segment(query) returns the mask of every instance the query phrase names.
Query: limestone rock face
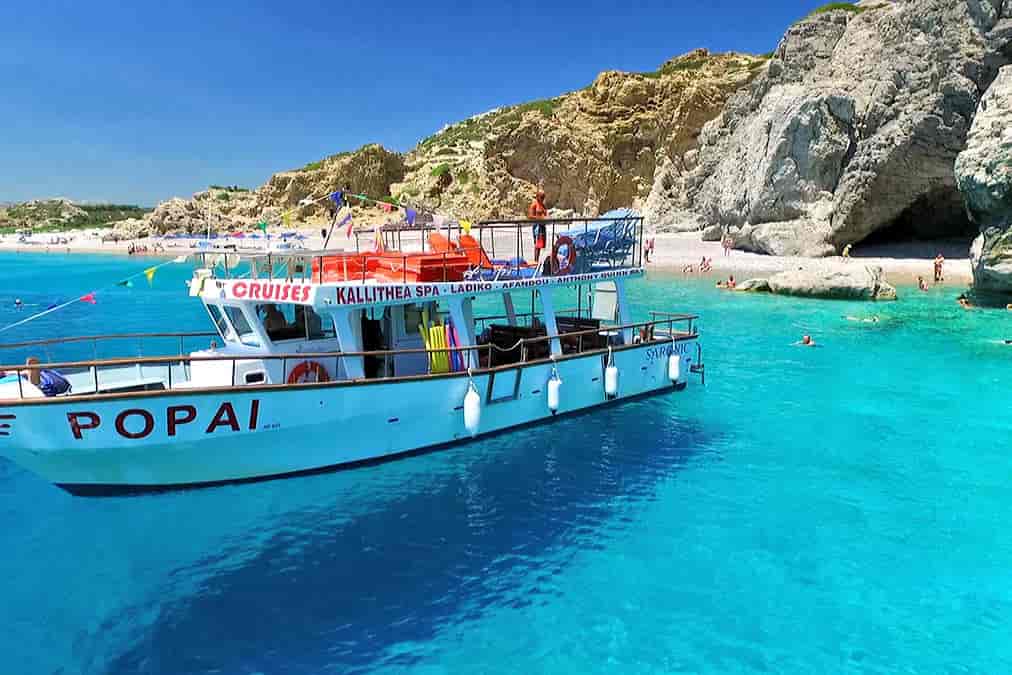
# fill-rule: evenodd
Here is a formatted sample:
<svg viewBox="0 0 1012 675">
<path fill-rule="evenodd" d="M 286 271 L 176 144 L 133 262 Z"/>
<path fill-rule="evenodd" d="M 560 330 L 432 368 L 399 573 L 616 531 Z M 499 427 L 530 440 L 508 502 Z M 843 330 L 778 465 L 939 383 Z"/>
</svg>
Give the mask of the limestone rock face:
<svg viewBox="0 0 1012 675">
<path fill-rule="evenodd" d="M 374 144 L 364 146 L 357 151 L 337 154 L 299 169 L 275 174 L 261 187 L 252 191 L 237 187 L 214 186 L 187 199 L 176 197 L 160 203 L 140 224 L 132 220 L 116 222 L 114 233 L 122 238 L 173 233 L 200 234 L 208 231 L 225 232 L 248 228 L 263 220 L 274 221 L 284 212 L 298 206 L 292 217 L 292 223 L 322 223 L 327 219 L 329 204 L 324 201 L 299 207 L 299 202 L 307 198 L 319 198 L 348 186 L 355 192 L 378 198 L 389 196 L 391 184 L 404 176 L 403 157 Z"/>
<path fill-rule="evenodd" d="M 895 300 L 897 296 L 895 288 L 883 280 L 882 267 L 855 264 L 844 270 L 815 267 L 781 272 L 773 275 L 766 280 L 770 292 L 777 294 L 826 299 L 871 300 Z M 748 280 L 754 284 L 757 280 Z"/>
<path fill-rule="evenodd" d="M 971 248 L 971 263 L 975 287 L 982 290 L 1012 293 L 1012 66 L 1005 66 L 980 101 L 969 136 L 966 149 L 958 155 L 955 165 L 955 173 L 971 219 L 979 226 L 980 233 Z"/>
<path fill-rule="evenodd" d="M 548 207 L 572 210 L 578 214 L 595 215 L 617 207 L 640 206 L 651 190 L 658 165 L 667 162 L 681 171 L 694 166 L 693 153 L 702 125 L 717 115 L 730 95 L 756 77 L 767 60 L 736 53 L 714 54 L 699 49 L 664 63 L 656 72 L 640 74 L 610 71 L 601 73 L 589 87 L 552 99 L 494 110 L 448 127 L 422 142 L 406 156 L 407 173 L 403 182 L 394 186 L 395 196 L 421 200 L 452 213 L 477 217 L 509 216 L 524 213 L 537 186 L 545 188 Z"/>
<path fill-rule="evenodd" d="M 961 235 L 967 227 L 953 171 L 954 158 L 964 146 L 979 97 L 1009 57 L 1008 0 L 900 0 L 895 2 L 863 3 L 856 11 L 834 10 L 815 14 L 791 25 L 764 71 L 748 86 L 730 98 L 722 113 L 704 127 L 694 170 L 666 164 L 655 180 L 646 215 L 662 224 L 695 223 L 701 226 L 742 227 L 734 242 L 737 247 L 772 254 L 829 255 L 880 230 L 893 227 L 907 236 Z"/>
</svg>

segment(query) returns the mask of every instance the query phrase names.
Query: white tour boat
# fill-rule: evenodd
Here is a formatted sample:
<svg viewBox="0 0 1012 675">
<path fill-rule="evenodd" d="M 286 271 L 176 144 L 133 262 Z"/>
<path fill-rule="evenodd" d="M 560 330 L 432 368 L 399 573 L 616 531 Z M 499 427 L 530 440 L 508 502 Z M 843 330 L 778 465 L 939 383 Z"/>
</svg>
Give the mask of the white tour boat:
<svg viewBox="0 0 1012 675">
<path fill-rule="evenodd" d="M 642 218 L 627 216 L 613 219 L 537 221 L 549 229 L 549 249 L 540 265 L 529 261 L 530 221 L 476 223 L 473 232 L 438 230 L 426 225 L 384 229 L 369 253 L 323 251 L 199 253 L 188 293 L 202 303 L 215 332 L 71 337 L 0 346 L 0 361 L 15 361 L 0 368 L 0 453 L 74 494 L 96 495 L 266 479 L 354 465 L 443 446 L 611 402 L 683 389 L 692 373 L 702 376 L 703 364 L 693 315 L 651 312 L 648 320 L 635 321 L 626 284 L 642 275 Z M 55 349 L 100 348 L 134 342 L 150 345 L 168 337 L 179 349 L 171 354 L 127 357 L 56 362 L 45 356 Z M 183 343 L 199 339 L 203 347 L 184 353 Z M 495 250 L 510 250 L 510 260 L 495 260 Z"/>
</svg>

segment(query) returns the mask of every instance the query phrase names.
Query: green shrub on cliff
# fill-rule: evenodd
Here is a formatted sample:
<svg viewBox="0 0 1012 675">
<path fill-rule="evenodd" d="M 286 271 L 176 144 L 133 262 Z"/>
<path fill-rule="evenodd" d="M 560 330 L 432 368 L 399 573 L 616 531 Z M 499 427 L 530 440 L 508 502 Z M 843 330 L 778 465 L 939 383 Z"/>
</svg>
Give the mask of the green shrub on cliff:
<svg viewBox="0 0 1012 675">
<path fill-rule="evenodd" d="M 832 11 L 841 10 L 858 14 L 866 10 L 848 2 L 832 2 L 815 9 L 807 15 L 809 17 Z"/>
</svg>

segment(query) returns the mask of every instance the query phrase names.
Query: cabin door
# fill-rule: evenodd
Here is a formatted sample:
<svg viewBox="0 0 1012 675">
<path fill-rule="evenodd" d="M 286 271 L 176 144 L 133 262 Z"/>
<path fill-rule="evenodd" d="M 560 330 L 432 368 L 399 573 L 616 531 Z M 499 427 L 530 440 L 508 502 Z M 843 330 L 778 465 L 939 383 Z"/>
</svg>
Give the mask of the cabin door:
<svg viewBox="0 0 1012 675">
<path fill-rule="evenodd" d="M 391 306 L 391 345 L 394 350 L 417 349 L 424 349 L 424 343 L 418 327 L 423 321 L 421 306 L 412 304 Z M 419 353 L 397 354 L 394 358 L 394 375 L 398 376 L 424 374 L 428 372 L 428 356 L 424 351 Z"/>
</svg>

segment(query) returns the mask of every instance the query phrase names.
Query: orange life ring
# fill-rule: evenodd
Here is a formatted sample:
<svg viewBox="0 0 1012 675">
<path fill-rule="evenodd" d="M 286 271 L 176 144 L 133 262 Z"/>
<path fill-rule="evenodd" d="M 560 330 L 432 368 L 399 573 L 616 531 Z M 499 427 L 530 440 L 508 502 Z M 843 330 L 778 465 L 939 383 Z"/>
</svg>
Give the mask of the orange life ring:
<svg viewBox="0 0 1012 675">
<path fill-rule="evenodd" d="M 577 254 L 575 245 L 571 238 L 562 234 L 556 240 L 552 250 L 551 263 L 551 270 L 553 275 L 565 275 L 574 273 Z"/>
<path fill-rule="evenodd" d="M 292 370 L 287 381 L 290 384 L 296 384 L 316 382 L 327 382 L 330 380 L 329 373 L 323 365 L 315 361 L 303 361 L 295 366 Z M 311 374 L 314 379 L 308 379 Z"/>
</svg>

